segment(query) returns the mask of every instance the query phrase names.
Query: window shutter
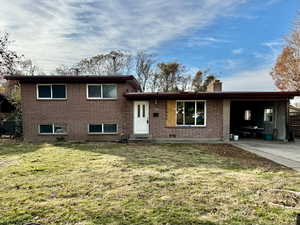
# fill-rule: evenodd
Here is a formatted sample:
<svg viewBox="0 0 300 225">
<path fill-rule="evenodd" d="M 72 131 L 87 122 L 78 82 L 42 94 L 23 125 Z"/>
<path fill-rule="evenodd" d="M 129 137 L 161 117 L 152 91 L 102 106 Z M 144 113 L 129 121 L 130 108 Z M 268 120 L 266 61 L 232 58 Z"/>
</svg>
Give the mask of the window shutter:
<svg viewBox="0 0 300 225">
<path fill-rule="evenodd" d="M 167 103 L 167 114 L 166 125 L 167 127 L 176 126 L 176 100 L 168 100 Z"/>
</svg>

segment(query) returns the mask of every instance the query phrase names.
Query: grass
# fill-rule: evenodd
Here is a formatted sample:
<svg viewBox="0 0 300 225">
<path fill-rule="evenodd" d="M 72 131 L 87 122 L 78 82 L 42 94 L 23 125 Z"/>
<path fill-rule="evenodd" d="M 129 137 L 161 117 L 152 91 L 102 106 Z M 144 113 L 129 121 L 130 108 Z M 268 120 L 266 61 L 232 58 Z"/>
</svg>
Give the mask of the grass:
<svg viewBox="0 0 300 225">
<path fill-rule="evenodd" d="M 261 224 L 294 224 L 295 216 L 300 206 L 299 199 L 291 193 L 272 192 L 271 189 L 282 189 L 300 191 L 300 179 L 298 173 L 259 157 L 228 145 L 139 144 L 94 143 L 78 144 L 65 143 L 53 144 L 33 144 L 0 142 L 0 225 L 23 224 L 29 223 L 74 225 L 113 224 L 131 225 L 136 224 L 184 224 L 217 225 L 226 224 L 230 225 Z"/>
</svg>

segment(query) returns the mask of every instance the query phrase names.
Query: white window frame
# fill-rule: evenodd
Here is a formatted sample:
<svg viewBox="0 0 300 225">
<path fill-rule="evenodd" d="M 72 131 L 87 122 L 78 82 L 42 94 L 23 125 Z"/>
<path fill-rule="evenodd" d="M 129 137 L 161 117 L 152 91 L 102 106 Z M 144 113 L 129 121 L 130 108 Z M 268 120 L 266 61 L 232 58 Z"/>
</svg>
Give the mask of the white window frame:
<svg viewBox="0 0 300 225">
<path fill-rule="evenodd" d="M 269 108 L 264 108 L 264 118 L 264 122 L 272 123 L 274 119 L 274 109 L 271 107 L 267 107 Z M 270 121 L 266 120 L 266 113 L 265 112 L 267 109 L 271 109 L 272 111 L 272 120 Z"/>
<path fill-rule="evenodd" d="M 109 134 L 117 134 L 118 132 L 118 124 L 116 123 L 89 123 L 87 126 L 88 135 L 89 134 L 102 134 L 100 135 L 104 134 L 102 135 Z M 111 133 L 104 132 L 104 124 L 107 124 L 116 125 L 116 132 L 109 132 Z M 90 132 L 90 125 L 101 125 L 102 127 L 102 132 Z"/>
<path fill-rule="evenodd" d="M 36 96 L 38 100 L 66 100 L 67 98 L 67 85 L 63 83 L 64 84 L 58 83 L 53 83 L 51 84 L 37 84 L 36 87 Z M 53 98 L 53 94 L 52 85 L 64 85 L 65 87 L 65 98 Z M 51 93 L 50 91 L 51 95 L 50 93 L 51 97 L 49 98 L 43 98 L 39 97 L 39 86 L 48 86 L 52 87 L 50 89 Z"/>
<path fill-rule="evenodd" d="M 92 100 L 100 100 L 98 99 L 104 100 L 102 99 L 107 100 L 113 100 L 117 99 L 118 93 L 117 88 L 117 84 L 111 83 L 107 83 L 102 84 L 87 84 L 86 87 L 86 98 Z M 116 97 L 114 98 L 104 98 L 103 95 L 103 86 L 105 86 L 106 85 L 111 85 L 115 86 L 116 90 Z M 101 86 L 101 96 L 99 97 L 89 97 L 89 95 L 88 90 L 89 86 Z"/>
<path fill-rule="evenodd" d="M 176 103 L 176 126 L 181 127 L 206 127 L 207 123 L 207 101 L 205 100 L 177 100 Z M 195 121 L 194 125 L 184 125 L 186 124 L 178 125 L 177 122 L 177 113 L 178 115 L 177 107 L 177 103 L 180 102 L 195 102 L 195 111 L 194 118 L 195 116 Z M 197 106 L 197 102 L 204 102 L 204 125 L 196 125 L 196 120 Z M 185 113 L 184 111 L 186 110 L 183 110 L 183 124 L 185 121 Z"/>
<path fill-rule="evenodd" d="M 65 124 L 66 126 L 66 132 L 62 133 L 55 133 L 55 125 L 64 124 L 62 123 L 46 123 L 42 124 L 38 124 L 38 131 L 40 135 L 64 135 L 68 134 L 67 128 L 67 124 Z M 40 126 L 43 125 L 52 125 L 52 133 L 41 133 Z"/>
</svg>

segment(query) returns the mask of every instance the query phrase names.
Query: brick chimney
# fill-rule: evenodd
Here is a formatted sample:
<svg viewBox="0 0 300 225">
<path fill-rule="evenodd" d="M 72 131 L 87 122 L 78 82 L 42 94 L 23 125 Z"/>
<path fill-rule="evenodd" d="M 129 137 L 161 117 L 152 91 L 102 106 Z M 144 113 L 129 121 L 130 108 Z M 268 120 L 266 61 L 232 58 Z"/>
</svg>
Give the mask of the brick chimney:
<svg viewBox="0 0 300 225">
<path fill-rule="evenodd" d="M 215 80 L 211 82 L 210 83 L 207 87 L 207 92 L 221 92 L 222 90 L 222 82 L 219 81 L 221 80 Z"/>
</svg>

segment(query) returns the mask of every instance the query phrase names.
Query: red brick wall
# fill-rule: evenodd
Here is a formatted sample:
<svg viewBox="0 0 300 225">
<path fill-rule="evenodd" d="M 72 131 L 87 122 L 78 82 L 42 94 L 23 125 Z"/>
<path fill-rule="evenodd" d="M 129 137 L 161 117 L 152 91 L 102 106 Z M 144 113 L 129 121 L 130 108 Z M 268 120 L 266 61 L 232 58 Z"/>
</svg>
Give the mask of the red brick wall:
<svg viewBox="0 0 300 225">
<path fill-rule="evenodd" d="M 127 91 L 133 91 L 133 88 L 127 84 L 117 84 L 117 92 L 118 96 L 117 100 L 87 100 L 86 95 L 86 84 L 67 84 L 67 100 L 37 100 L 36 95 L 36 84 L 27 84 L 23 83 L 21 89 L 23 116 L 23 120 L 24 140 L 29 141 L 45 141 L 56 140 L 57 135 L 38 135 L 38 125 L 42 123 L 65 123 L 68 127 L 68 133 L 65 137 L 66 140 L 77 140 L 84 141 L 86 140 L 119 139 L 119 135 L 123 132 L 126 133 L 128 124 L 131 123 L 128 110 L 130 104 L 122 95 Z M 87 131 L 89 123 L 118 123 L 118 134 L 111 135 L 105 134 L 89 135 Z"/>
<path fill-rule="evenodd" d="M 150 101 L 150 135 L 154 138 L 168 138 L 175 135 L 177 139 L 178 138 L 184 138 L 207 139 L 222 139 L 223 135 L 223 121 L 222 117 L 223 105 L 222 100 L 210 100 L 206 101 L 207 107 L 206 127 L 166 127 L 166 101 L 162 101 L 157 101 L 157 104 L 155 104 L 155 101 Z M 159 112 L 159 117 L 153 117 L 154 112 Z"/>
<path fill-rule="evenodd" d="M 22 84 L 23 129 L 25 141 L 47 141 L 56 140 L 58 135 L 42 135 L 38 134 L 38 125 L 50 123 L 63 123 L 67 124 L 68 134 L 64 136 L 66 140 L 76 140 L 80 141 L 93 140 L 118 140 L 121 133 L 133 136 L 133 102 L 125 99 L 122 95 L 127 91 L 134 91 L 130 85 L 126 84 L 117 84 L 118 96 L 117 100 L 86 100 L 86 84 L 67 84 L 67 100 L 36 100 L 36 84 Z M 150 135 L 154 138 L 168 138 L 175 135 L 177 138 L 222 139 L 223 135 L 223 104 L 222 100 L 207 100 L 207 114 L 206 127 L 166 127 L 166 101 L 160 100 L 155 103 L 155 101 L 150 101 L 149 111 L 150 111 L 149 119 L 150 123 Z M 87 131 L 89 123 L 114 123 L 118 124 L 118 133 L 114 135 L 103 134 L 91 135 Z M 153 117 L 153 112 L 158 112 L 160 117 Z"/>
</svg>

